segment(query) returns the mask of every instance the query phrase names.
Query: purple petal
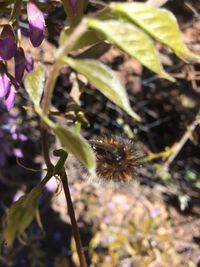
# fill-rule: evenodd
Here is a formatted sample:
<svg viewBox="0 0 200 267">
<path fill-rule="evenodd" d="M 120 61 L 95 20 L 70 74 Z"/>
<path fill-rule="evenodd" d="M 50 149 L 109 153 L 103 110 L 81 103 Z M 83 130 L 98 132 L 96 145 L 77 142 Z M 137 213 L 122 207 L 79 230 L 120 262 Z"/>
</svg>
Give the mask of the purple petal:
<svg viewBox="0 0 200 267">
<path fill-rule="evenodd" d="M 8 76 L 7 75 L 5 66 L 2 64 L 0 64 L 0 98 L 5 97 L 8 92 L 10 88 L 10 80 Z"/>
<path fill-rule="evenodd" d="M 8 60 L 12 58 L 14 56 L 17 49 L 17 46 L 13 29 L 11 25 L 7 24 L 8 25 L 5 25 L 1 33 L 0 40 L 0 60 Z"/>
<path fill-rule="evenodd" d="M 150 216 L 154 218 L 155 217 L 157 217 L 160 213 L 160 209 L 156 208 L 151 210 L 150 211 Z"/>
<path fill-rule="evenodd" d="M 19 134 L 19 140 L 23 141 L 27 141 L 28 139 L 28 137 L 27 136 L 23 134 Z"/>
<path fill-rule="evenodd" d="M 12 135 L 12 139 L 15 140 L 19 139 L 18 138 L 18 137 L 17 133 L 13 133 Z"/>
<path fill-rule="evenodd" d="M 24 52 L 22 48 L 20 48 L 16 51 L 15 58 L 15 78 L 16 82 L 20 85 L 22 81 L 23 76 L 25 68 L 26 61 L 25 60 L 25 56 Z"/>
<path fill-rule="evenodd" d="M 69 3 L 70 5 L 74 16 L 77 15 L 78 9 L 78 4 L 77 0 L 69 0 Z"/>
<path fill-rule="evenodd" d="M 32 44 L 34 47 L 38 47 L 42 42 L 44 38 L 45 27 L 45 23 L 43 14 L 37 6 L 33 2 L 29 1 L 27 4 L 27 10 L 29 26 L 30 39 Z"/>
<path fill-rule="evenodd" d="M 14 104 L 16 93 L 16 91 L 13 85 L 11 85 L 10 89 L 5 99 L 5 105 L 7 109 L 8 110 L 13 109 L 11 108 L 15 105 Z"/>
<path fill-rule="evenodd" d="M 25 59 L 26 63 L 25 64 L 25 68 L 27 72 L 31 72 L 33 70 L 34 64 L 33 60 L 26 52 L 25 55 Z"/>
<path fill-rule="evenodd" d="M 13 150 L 13 154 L 17 157 L 20 158 L 24 157 L 23 156 L 22 150 L 18 148 L 14 148 Z"/>
</svg>

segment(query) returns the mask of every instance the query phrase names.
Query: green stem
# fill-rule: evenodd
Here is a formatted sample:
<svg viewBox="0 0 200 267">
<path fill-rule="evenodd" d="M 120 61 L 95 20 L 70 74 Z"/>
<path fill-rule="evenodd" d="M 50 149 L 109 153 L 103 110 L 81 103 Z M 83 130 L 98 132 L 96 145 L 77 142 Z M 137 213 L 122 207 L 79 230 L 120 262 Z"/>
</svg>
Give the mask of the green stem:
<svg viewBox="0 0 200 267">
<path fill-rule="evenodd" d="M 41 121 L 40 124 L 41 140 L 42 150 L 45 163 L 48 169 L 48 171 L 52 171 L 53 167 L 53 163 L 52 165 L 49 155 L 49 150 L 48 137 L 48 133 L 47 128 L 43 121 Z"/>
<path fill-rule="evenodd" d="M 50 108 L 50 104 L 53 91 L 60 68 L 61 67 L 59 59 L 60 57 L 65 56 L 70 52 L 74 45 L 86 30 L 87 29 L 86 20 L 82 20 L 82 21 L 75 29 L 63 46 L 58 49 L 56 55 L 56 61 L 52 67 L 49 74 L 48 73 L 48 77 L 45 88 L 44 93 L 42 104 L 43 115 L 48 115 Z"/>
<path fill-rule="evenodd" d="M 68 19 L 69 23 L 70 26 L 74 27 L 79 24 L 83 16 L 84 10 L 84 0 L 61 0 L 66 14 Z M 75 2 L 75 10 L 73 10 L 71 2 Z"/>
<path fill-rule="evenodd" d="M 141 160 L 140 162 L 146 162 L 151 161 L 155 159 L 163 157 L 167 158 L 174 152 L 175 148 L 171 147 L 173 148 L 169 148 L 164 151 L 157 153 L 150 153 L 149 155 L 142 159 Z"/>
</svg>

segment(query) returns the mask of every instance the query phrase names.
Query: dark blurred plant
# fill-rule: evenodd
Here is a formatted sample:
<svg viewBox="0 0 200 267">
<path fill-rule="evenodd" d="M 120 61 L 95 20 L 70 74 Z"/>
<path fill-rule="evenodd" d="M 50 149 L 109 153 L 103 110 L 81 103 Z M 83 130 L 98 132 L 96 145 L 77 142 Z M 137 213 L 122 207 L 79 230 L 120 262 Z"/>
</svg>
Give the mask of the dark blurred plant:
<svg viewBox="0 0 200 267">
<path fill-rule="evenodd" d="M 136 219 L 130 220 L 125 227 L 121 230 L 110 227 L 105 231 L 101 229 L 94 229 L 94 235 L 89 244 L 89 251 L 92 264 L 97 267 L 104 266 L 109 266 L 107 267 L 116 266 L 120 262 L 126 262 L 127 266 L 134 264 L 137 266 L 145 267 L 154 264 L 157 266 L 176 266 L 180 266 L 180 259 L 175 249 L 173 242 L 173 236 L 167 228 L 166 226 L 164 229 L 159 216 L 159 210 L 152 210 L 149 214 L 147 213 L 140 222 Z"/>
<path fill-rule="evenodd" d="M 42 190 L 46 183 L 54 176 L 58 177 L 62 182 L 65 193 L 79 260 L 82 267 L 87 266 L 80 239 L 70 194 L 64 165 L 69 152 L 74 154 L 87 169 L 91 176 L 96 176 L 95 170 L 96 164 L 95 155 L 90 145 L 79 133 L 84 117 L 82 113 L 75 114 L 74 119 L 75 125 L 74 130 L 55 122 L 52 119 L 50 107 L 52 96 L 56 81 L 62 68 L 67 66 L 86 77 L 88 81 L 109 99 L 130 115 L 134 119 L 139 122 L 143 119 L 132 109 L 125 89 L 113 71 L 97 59 L 108 49 L 108 43 L 117 47 L 125 53 L 139 60 L 143 65 L 162 77 L 171 81 L 176 80 L 164 70 L 158 52 L 153 41 L 159 41 L 169 48 L 181 59 L 189 63 L 199 61 L 199 57 L 195 55 L 187 49 L 183 42 L 179 28 L 175 18 L 169 11 L 151 5 L 152 0 L 146 4 L 137 2 L 100 4 L 100 8 L 96 13 L 84 16 L 88 1 L 80 0 L 61 0 L 67 16 L 67 24 L 60 35 L 59 46 L 55 54 L 54 62 L 49 72 L 43 64 L 38 64 L 32 72 L 25 77 L 24 85 L 34 106 L 30 108 L 36 112 L 41 119 L 41 136 L 44 158 L 47 168 L 47 173 L 45 177 L 38 185 L 12 205 L 8 211 L 5 223 L 4 238 L 10 247 L 16 236 L 23 234 L 35 216 Z M 0 8 L 0 13 L 12 9 L 11 13 L 5 13 L 9 15 L 9 22 L 2 26 L 2 31 L 0 37 L 0 58 L 1 62 L 0 83 L 0 96 L 4 99 L 7 109 L 11 109 L 14 104 L 15 96 L 22 81 L 24 70 L 31 71 L 31 66 L 23 49 L 23 42 L 21 38 L 19 22 L 21 16 L 27 13 L 30 40 L 34 47 L 39 46 L 43 41 L 45 29 L 45 23 L 42 8 L 48 13 L 48 7 L 57 3 L 43 2 L 34 0 L 20 1 L 4 1 Z M 49 128 L 60 141 L 62 149 L 54 151 L 54 156 L 59 159 L 54 166 L 51 160 L 49 151 L 48 134 Z M 13 77 L 8 70 L 7 61 L 15 57 L 15 73 Z"/>
<path fill-rule="evenodd" d="M 14 156 L 19 158 L 23 157 L 23 153 L 19 146 L 21 141 L 22 142 L 23 142 L 27 140 L 27 136 L 22 133 L 17 124 L 17 116 L 10 114 L 8 114 L 1 106 L 0 109 L 0 166 L 4 166 L 6 164 L 8 157 L 10 157 Z"/>
</svg>

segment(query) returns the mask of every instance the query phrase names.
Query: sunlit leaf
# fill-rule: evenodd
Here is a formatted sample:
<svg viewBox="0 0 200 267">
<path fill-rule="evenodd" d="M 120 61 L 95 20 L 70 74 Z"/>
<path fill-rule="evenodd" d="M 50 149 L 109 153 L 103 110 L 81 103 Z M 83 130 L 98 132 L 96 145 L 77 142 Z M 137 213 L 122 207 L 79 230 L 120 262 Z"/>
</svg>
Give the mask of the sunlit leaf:
<svg viewBox="0 0 200 267">
<path fill-rule="evenodd" d="M 45 73 L 44 68 L 42 64 L 39 64 L 33 71 L 27 74 L 24 81 L 25 87 L 29 95 L 35 106 L 39 106 L 41 98 L 44 88 L 45 77 Z"/>
<path fill-rule="evenodd" d="M 187 62 L 200 61 L 200 57 L 196 55 L 189 51 L 183 42 L 183 38 L 175 17 L 171 12 L 165 9 L 157 8 L 147 5 L 148 4 L 133 2 L 135 3 L 111 3 L 111 9 L 119 15 L 123 16 L 142 28 L 154 38 L 172 49 L 177 56 L 183 60 Z"/>
<path fill-rule="evenodd" d="M 167 79 L 171 81 L 175 81 L 173 77 L 172 77 L 164 71 L 161 64 L 159 55 L 156 49 L 151 37 L 142 30 L 134 25 L 130 23 L 122 21 L 113 20 L 101 21 L 93 19 L 89 19 L 89 26 L 103 33 L 106 37 L 111 43 L 117 45 L 121 49 L 131 56 L 135 57 L 139 61 L 145 66 L 151 70 L 158 74 L 162 77 Z"/>
<path fill-rule="evenodd" d="M 54 122 L 50 120 L 46 117 L 41 114 L 40 115 L 45 122 L 54 132 L 60 141 L 61 144 L 65 150 L 69 153 L 71 153 L 78 158 L 93 176 L 95 176 L 95 174 L 96 162 L 94 153 L 89 144 L 80 134 L 75 131 L 68 128 L 59 124 L 55 124 Z"/>
<path fill-rule="evenodd" d="M 140 227 L 140 229 L 143 234 L 147 234 L 151 232 L 153 225 L 153 223 L 154 221 L 152 217 L 148 217 L 144 219 Z"/>
<path fill-rule="evenodd" d="M 132 235 L 135 235 L 137 232 L 137 228 L 134 222 L 132 221 L 131 220 L 128 224 L 128 227 L 127 227 L 129 231 Z"/>
<path fill-rule="evenodd" d="M 8 211 L 6 219 L 6 226 L 4 232 L 4 239 L 8 246 L 11 246 L 17 234 L 23 233 L 30 224 L 34 218 L 35 216 L 38 205 L 39 198 L 41 194 L 41 189 L 42 189 L 40 185 L 38 185 L 38 186 L 34 188 L 26 195 L 21 197 L 19 200 L 12 204 Z"/>
<path fill-rule="evenodd" d="M 173 235 L 169 233 L 162 233 L 164 234 L 160 234 L 156 235 L 156 240 L 161 241 L 170 241 L 173 237 Z"/>
<path fill-rule="evenodd" d="M 109 99 L 117 105 L 123 109 L 131 116 L 138 121 L 140 121 L 140 117 L 133 111 L 130 105 L 127 94 L 124 87 L 123 87 L 113 71 L 110 69 L 105 65 L 96 60 L 77 60 L 67 57 L 63 57 L 62 62 L 67 64 L 75 70 L 83 75 L 99 90 Z"/>
<path fill-rule="evenodd" d="M 89 29 L 79 38 L 78 42 L 74 45 L 72 50 L 76 50 L 81 49 L 85 47 L 87 47 L 97 43 L 103 40 L 104 39 L 102 35 L 98 34 L 98 33 L 91 29 Z M 59 41 L 60 46 L 64 45 L 64 44 L 70 35 L 74 31 L 70 28 L 66 28 L 61 32 L 60 36 Z"/>
<path fill-rule="evenodd" d="M 101 233 L 99 232 L 97 232 L 90 241 L 90 245 L 89 243 L 90 248 L 94 249 L 98 247 L 100 243 L 101 239 Z"/>
<path fill-rule="evenodd" d="M 86 141 L 81 135 L 74 131 L 70 130 L 66 127 L 58 125 L 53 129 L 56 135 L 59 139 L 62 145 L 65 149 L 67 152 L 71 153 L 77 157 L 88 169 L 93 175 L 95 172 L 95 157 L 93 152 L 89 145 Z"/>
</svg>

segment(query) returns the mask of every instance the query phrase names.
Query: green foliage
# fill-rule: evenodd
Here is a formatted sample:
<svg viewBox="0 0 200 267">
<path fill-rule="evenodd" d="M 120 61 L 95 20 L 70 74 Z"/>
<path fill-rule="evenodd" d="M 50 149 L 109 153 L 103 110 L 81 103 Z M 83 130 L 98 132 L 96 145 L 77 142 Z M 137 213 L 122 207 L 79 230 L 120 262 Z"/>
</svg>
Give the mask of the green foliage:
<svg viewBox="0 0 200 267">
<path fill-rule="evenodd" d="M 171 177 L 170 173 L 166 169 L 162 164 L 154 164 L 154 168 L 157 176 L 161 178 L 162 180 L 166 181 L 170 179 Z"/>
<path fill-rule="evenodd" d="M 17 201 L 11 205 L 7 212 L 6 222 L 6 226 L 4 230 L 4 239 L 8 246 L 12 246 L 13 242 L 15 238 L 18 234 L 22 234 L 30 224 L 35 216 L 38 205 L 39 198 L 41 194 L 41 190 L 42 190 L 41 184 L 39 184 L 39 185 L 31 190 L 28 194 L 23 196 Z"/>
<path fill-rule="evenodd" d="M 104 13 L 95 16 L 86 18 L 82 20 L 84 9 L 84 1 L 82 0 L 78 4 L 77 15 L 73 14 L 69 1 L 62 1 L 69 20 L 70 27 L 61 32 L 60 39 L 60 48 L 58 49 L 60 58 L 56 59 L 55 65 L 60 71 L 61 67 L 60 62 L 69 66 L 79 73 L 85 76 L 91 84 L 95 87 L 110 100 L 126 112 L 137 121 L 141 121 L 141 117 L 132 110 L 125 88 L 121 84 L 114 72 L 98 60 L 88 59 L 83 60 L 74 58 L 78 55 L 77 50 L 90 48 L 97 44 L 101 44 L 102 41 L 108 42 L 114 45 L 130 56 L 135 58 L 143 65 L 155 73 L 170 81 L 174 81 L 173 77 L 164 71 L 154 41 L 159 41 L 174 52 L 179 58 L 187 62 L 200 61 L 199 57 L 195 55 L 187 49 L 183 42 L 180 30 L 175 18 L 172 13 L 164 9 L 157 8 L 144 4 L 135 2 L 129 3 L 111 3 Z M 114 237 L 109 244 L 102 241 L 100 231 L 97 231 L 90 243 L 89 251 L 93 264 L 105 264 L 105 254 L 94 251 L 99 247 L 105 248 L 112 260 L 111 267 L 116 264 L 125 256 L 139 256 L 140 266 L 146 266 L 157 259 L 158 255 L 162 254 L 162 258 L 169 259 L 174 256 L 173 245 L 171 241 L 171 236 L 167 233 L 160 233 L 158 223 L 153 217 L 147 216 L 143 221 L 139 223 L 133 219 L 129 222 L 125 231 L 117 232 L 114 231 L 103 233 L 109 236 Z M 95 156 L 88 142 L 77 132 L 59 124 L 55 123 L 46 116 L 49 113 L 41 110 L 40 105 L 41 98 L 45 85 L 45 69 L 40 63 L 35 70 L 27 75 L 24 83 L 31 100 L 33 101 L 36 111 L 43 120 L 59 139 L 61 144 L 66 152 L 75 155 L 94 177 L 95 175 Z M 34 188 L 28 194 L 22 197 L 10 207 L 7 214 L 6 221 L 6 226 L 4 232 L 4 238 L 9 247 L 11 246 L 16 236 L 23 233 L 34 219 L 42 189 L 44 184 L 40 184 Z M 9 11 L 10 3 L 13 3 L 11 17 L 11 21 L 17 20 L 20 14 L 22 1 L 16 0 L 4 5 Z M 198 188 L 200 187 L 198 178 L 192 171 L 188 171 L 185 176 L 186 180 L 191 182 Z M 171 178 L 169 173 L 160 165 L 155 165 L 156 169 L 159 176 L 164 180 L 168 180 Z M 49 99 L 45 99 L 47 103 L 51 103 L 51 97 L 58 73 L 51 79 L 48 78 Z M 79 29 L 80 31 L 82 24 L 84 29 L 81 33 L 75 28 L 80 21 Z M 158 156 L 150 155 L 151 160 Z M 67 42 L 72 39 L 72 46 Z M 72 57 L 68 57 L 69 52 L 72 52 Z M 182 198 L 185 203 L 187 199 Z"/>
<path fill-rule="evenodd" d="M 198 177 L 198 175 L 195 171 L 191 170 L 187 170 L 185 175 L 185 179 L 189 182 L 195 187 L 199 189 L 200 189 L 200 177 Z"/>
<path fill-rule="evenodd" d="M 44 89 L 45 77 L 45 70 L 43 65 L 41 64 L 39 64 L 31 73 L 27 74 L 24 81 L 25 87 L 30 97 L 30 98 L 36 107 L 39 107 L 40 102 L 42 94 Z"/>
<path fill-rule="evenodd" d="M 123 17 L 123 18 L 128 19 L 145 31 L 154 38 L 172 49 L 177 56 L 183 60 L 187 62 L 200 61 L 199 57 L 188 50 L 184 44 L 179 27 L 177 23 L 176 19 L 171 12 L 165 9 L 157 8 L 141 3 L 133 2 L 135 3 L 111 3 L 111 9 L 115 12 Z"/>
<path fill-rule="evenodd" d="M 152 40 L 146 33 L 131 23 L 118 20 L 112 20 L 102 21 L 91 19 L 89 21 L 89 26 L 101 32 L 105 35 L 106 39 L 110 41 L 113 44 L 117 46 L 126 53 L 135 58 L 148 68 L 158 74 L 162 77 L 171 81 L 175 81 L 173 77 L 172 77 L 163 70 L 158 53 Z"/>
<path fill-rule="evenodd" d="M 61 0 L 62 3 L 68 18 L 68 21 L 71 26 L 74 26 L 78 24 L 82 18 L 84 10 L 86 0 L 79 0 L 77 4 L 76 3 L 76 2 L 68 0 Z M 75 15 L 72 8 L 73 2 L 74 2 L 74 4 L 77 8 L 76 9 Z"/>
<path fill-rule="evenodd" d="M 73 46 L 73 50 L 78 50 L 83 48 L 86 47 L 93 45 L 102 41 L 103 39 L 104 41 L 104 37 L 102 36 L 94 30 L 92 29 L 88 29 L 79 39 L 77 43 Z M 63 46 L 67 39 L 73 31 L 74 30 L 66 26 L 61 32 L 59 39 L 59 45 L 62 46 Z"/>
<path fill-rule="evenodd" d="M 118 79 L 115 75 L 113 71 L 111 71 L 108 67 L 96 60 L 77 60 L 67 57 L 63 57 L 62 62 L 67 64 L 74 69 L 83 75 L 98 89 L 109 99 L 117 105 L 123 109 L 131 116 L 138 121 L 140 120 L 140 117 L 132 110 L 125 90 Z"/>
<path fill-rule="evenodd" d="M 95 156 L 93 151 L 87 141 L 78 133 L 74 130 L 70 130 L 67 126 L 63 126 L 50 120 L 41 113 L 40 115 L 41 117 L 48 126 L 53 130 L 55 134 L 59 139 L 61 144 L 65 150 L 69 153 L 71 153 L 77 157 L 83 164 L 94 177 L 95 175 L 95 169 L 96 165 Z"/>
<path fill-rule="evenodd" d="M 160 220 L 157 215 L 153 217 L 147 214 L 139 221 L 136 219 L 130 220 L 125 227 L 121 230 L 107 227 L 107 229 L 103 231 L 98 229 L 94 234 L 94 235 L 90 242 L 89 249 L 90 256 L 92 263 L 96 266 L 114 266 L 120 262 L 121 263 L 123 258 L 131 259 L 130 262 L 139 266 L 147 266 L 155 261 L 159 254 L 159 259 L 158 263 L 163 264 L 166 266 L 176 262 L 178 264 L 180 260 L 175 250 L 173 242 L 173 236 L 169 233 L 167 229 L 164 230 L 160 224 Z M 107 256 L 109 256 L 109 262 L 107 262 Z M 98 250 L 99 247 L 102 250 Z M 133 258 L 135 260 L 133 263 Z"/>
<path fill-rule="evenodd" d="M 77 157 L 83 164 L 94 177 L 95 175 L 95 167 L 96 165 L 94 153 L 93 151 L 86 140 L 78 133 L 72 130 L 70 130 L 66 127 L 65 127 L 58 124 L 54 125 L 53 130 L 55 134 L 59 139 L 63 147 L 67 152 L 71 153 Z"/>
</svg>

